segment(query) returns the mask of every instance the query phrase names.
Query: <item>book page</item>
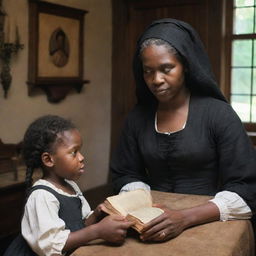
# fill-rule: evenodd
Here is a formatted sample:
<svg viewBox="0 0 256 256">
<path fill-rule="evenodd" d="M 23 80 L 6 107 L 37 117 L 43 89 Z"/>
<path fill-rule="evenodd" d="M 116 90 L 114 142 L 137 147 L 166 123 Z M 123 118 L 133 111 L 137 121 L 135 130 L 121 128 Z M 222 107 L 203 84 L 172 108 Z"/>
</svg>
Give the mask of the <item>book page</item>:
<svg viewBox="0 0 256 256">
<path fill-rule="evenodd" d="M 123 193 L 116 196 L 108 197 L 107 200 L 114 208 L 124 216 L 126 216 L 129 212 L 133 212 L 135 210 L 139 208 L 151 207 L 152 205 L 152 200 L 150 192 L 145 190 L 140 189 L 132 191 Z"/>
<path fill-rule="evenodd" d="M 137 209 L 137 210 L 129 212 L 129 216 L 130 215 L 138 219 L 143 223 L 145 224 L 162 214 L 165 211 L 159 208 L 153 207 L 147 207 L 145 208 Z"/>
</svg>

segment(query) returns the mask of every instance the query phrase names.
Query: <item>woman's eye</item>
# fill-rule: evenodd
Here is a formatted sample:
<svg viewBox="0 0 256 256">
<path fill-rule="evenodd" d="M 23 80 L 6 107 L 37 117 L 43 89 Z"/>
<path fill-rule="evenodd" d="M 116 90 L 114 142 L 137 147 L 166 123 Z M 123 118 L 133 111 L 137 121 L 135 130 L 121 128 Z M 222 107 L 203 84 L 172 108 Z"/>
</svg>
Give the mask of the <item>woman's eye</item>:
<svg viewBox="0 0 256 256">
<path fill-rule="evenodd" d="M 163 69 L 164 74 L 165 73 L 169 73 L 171 70 L 171 68 L 169 66 L 167 69 L 167 67 Z"/>
<path fill-rule="evenodd" d="M 151 72 L 151 70 L 147 69 L 145 69 L 143 70 L 144 74 L 150 74 Z"/>
</svg>

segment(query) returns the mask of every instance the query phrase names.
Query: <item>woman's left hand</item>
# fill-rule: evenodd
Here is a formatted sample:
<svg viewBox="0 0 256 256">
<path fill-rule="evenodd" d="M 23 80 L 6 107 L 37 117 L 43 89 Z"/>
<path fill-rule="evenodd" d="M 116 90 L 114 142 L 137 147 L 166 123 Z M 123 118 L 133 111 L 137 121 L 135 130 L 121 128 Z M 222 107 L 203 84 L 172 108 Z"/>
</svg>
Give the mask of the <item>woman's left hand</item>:
<svg viewBox="0 0 256 256">
<path fill-rule="evenodd" d="M 164 241 L 168 240 L 177 236 L 186 228 L 185 223 L 185 217 L 180 210 L 171 210 L 166 207 L 166 206 L 156 206 L 164 210 L 164 213 L 159 216 L 148 223 L 144 229 L 140 237 L 143 241 L 153 241 L 157 242 Z"/>
</svg>

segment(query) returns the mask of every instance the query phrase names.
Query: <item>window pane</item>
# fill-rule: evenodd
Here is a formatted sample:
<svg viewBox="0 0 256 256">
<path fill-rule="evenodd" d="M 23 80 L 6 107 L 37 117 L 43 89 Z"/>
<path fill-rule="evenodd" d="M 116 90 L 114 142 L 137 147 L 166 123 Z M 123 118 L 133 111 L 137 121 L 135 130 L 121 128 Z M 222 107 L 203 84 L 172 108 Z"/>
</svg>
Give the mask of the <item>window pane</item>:
<svg viewBox="0 0 256 256">
<path fill-rule="evenodd" d="M 252 122 L 256 123 L 256 97 L 255 95 L 252 99 Z"/>
<path fill-rule="evenodd" d="M 253 82 L 252 85 L 253 83 L 252 93 L 255 94 L 256 94 L 256 68 L 254 68 L 253 71 Z"/>
<path fill-rule="evenodd" d="M 254 12 L 254 8 L 252 7 L 247 7 L 245 8 L 235 8 L 234 23 L 234 34 L 244 34 L 253 33 Z"/>
<path fill-rule="evenodd" d="M 253 40 L 254 46 L 253 50 L 254 48 L 253 59 L 254 59 L 253 62 L 253 66 L 256 67 L 256 40 Z"/>
<path fill-rule="evenodd" d="M 235 66 L 239 67 L 240 66 L 246 66 L 248 67 L 252 65 L 252 40 L 234 40 L 232 46 L 232 64 L 233 68 Z"/>
<path fill-rule="evenodd" d="M 232 86 L 231 91 L 232 94 L 250 94 L 251 92 L 251 69 L 249 68 L 233 68 L 231 72 L 232 72 L 231 78 L 231 82 Z"/>
<path fill-rule="evenodd" d="M 234 109 L 239 116 L 242 121 L 245 122 L 250 122 L 250 96 L 234 96 L 234 94 L 231 98 L 231 104 Z"/>
<path fill-rule="evenodd" d="M 236 7 L 249 6 L 253 6 L 254 4 L 254 0 L 235 0 L 235 5 Z"/>
</svg>

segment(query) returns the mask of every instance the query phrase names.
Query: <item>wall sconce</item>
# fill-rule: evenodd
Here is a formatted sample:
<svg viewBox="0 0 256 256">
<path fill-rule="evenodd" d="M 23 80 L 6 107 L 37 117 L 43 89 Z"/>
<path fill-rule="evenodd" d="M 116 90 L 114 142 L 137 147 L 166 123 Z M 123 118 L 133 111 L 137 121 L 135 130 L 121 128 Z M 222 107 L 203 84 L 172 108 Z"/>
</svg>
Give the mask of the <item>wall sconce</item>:
<svg viewBox="0 0 256 256">
<path fill-rule="evenodd" d="M 0 0 L 0 57 L 2 61 L 2 69 L 0 73 L 0 76 L 2 85 L 4 92 L 4 98 L 7 98 L 7 94 L 11 84 L 12 78 L 10 71 L 10 65 L 11 59 L 14 54 L 17 54 L 20 49 L 23 49 L 24 45 L 20 43 L 20 38 L 19 34 L 18 27 L 16 26 L 14 42 L 11 42 L 10 33 L 10 24 L 8 19 L 8 24 L 6 24 L 6 13 L 3 9 L 2 4 L 2 0 Z"/>
</svg>

